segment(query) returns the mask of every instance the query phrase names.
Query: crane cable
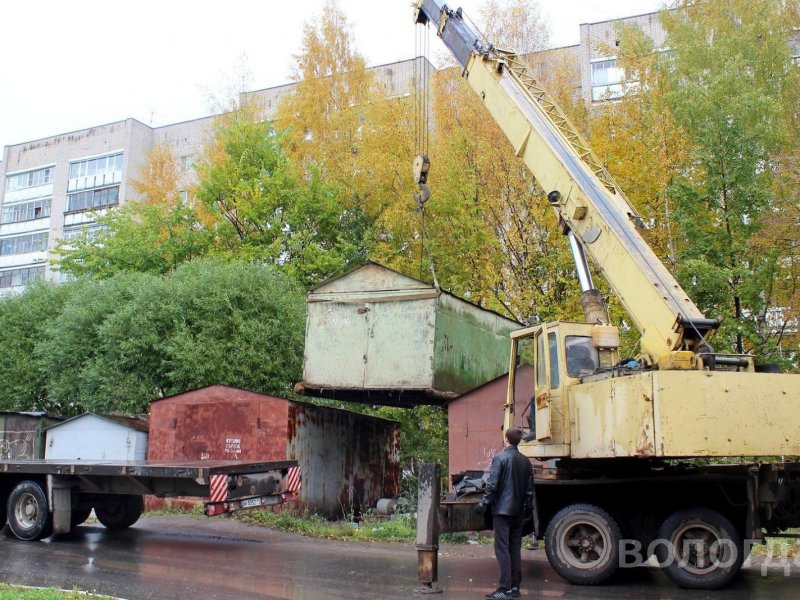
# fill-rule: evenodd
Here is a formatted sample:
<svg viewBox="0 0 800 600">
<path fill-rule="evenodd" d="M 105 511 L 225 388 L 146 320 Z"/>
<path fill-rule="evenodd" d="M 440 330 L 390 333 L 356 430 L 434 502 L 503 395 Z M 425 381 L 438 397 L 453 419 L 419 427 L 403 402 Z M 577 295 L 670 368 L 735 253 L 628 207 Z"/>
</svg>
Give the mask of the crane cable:
<svg viewBox="0 0 800 600">
<path fill-rule="evenodd" d="M 417 156 L 427 156 L 429 137 L 429 75 L 427 67 L 429 50 L 430 30 L 428 24 L 416 28 L 415 32 L 416 38 L 416 57 L 414 65 L 415 99 L 415 150 Z"/>
<path fill-rule="evenodd" d="M 430 27 L 426 24 L 415 29 L 416 56 L 414 66 L 415 130 L 415 158 L 413 164 L 413 178 L 418 187 L 413 196 L 418 205 L 418 210 L 420 217 L 420 241 L 421 245 L 419 274 L 424 271 L 424 261 L 426 257 L 434 286 L 438 292 L 440 288 L 433 264 L 433 258 L 427 243 L 425 220 L 426 211 L 425 205 L 431 194 L 426 184 L 430 165 L 428 156 L 430 123 L 430 71 L 428 58 L 430 38 Z"/>
</svg>

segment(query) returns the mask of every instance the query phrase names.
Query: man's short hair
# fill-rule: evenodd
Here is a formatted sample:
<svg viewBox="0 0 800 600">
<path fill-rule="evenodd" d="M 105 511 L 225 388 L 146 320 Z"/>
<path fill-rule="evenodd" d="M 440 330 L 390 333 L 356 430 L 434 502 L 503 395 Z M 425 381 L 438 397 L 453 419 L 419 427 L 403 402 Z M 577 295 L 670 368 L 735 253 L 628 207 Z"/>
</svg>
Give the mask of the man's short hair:
<svg viewBox="0 0 800 600">
<path fill-rule="evenodd" d="M 511 427 L 505 433 L 506 438 L 510 444 L 516 447 L 520 442 L 523 436 L 523 432 L 520 428 L 516 427 Z"/>
</svg>

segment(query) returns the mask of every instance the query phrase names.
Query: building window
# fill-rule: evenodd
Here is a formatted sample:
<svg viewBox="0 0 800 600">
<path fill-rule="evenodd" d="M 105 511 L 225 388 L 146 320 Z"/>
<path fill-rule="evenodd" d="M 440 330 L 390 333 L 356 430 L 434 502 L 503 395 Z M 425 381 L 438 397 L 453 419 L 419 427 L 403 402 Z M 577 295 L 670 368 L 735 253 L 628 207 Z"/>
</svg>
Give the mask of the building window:
<svg viewBox="0 0 800 600">
<path fill-rule="evenodd" d="M 99 187 L 121 182 L 121 178 L 123 163 L 123 153 L 117 153 L 111 155 L 74 162 L 70 163 L 68 192 Z"/>
<path fill-rule="evenodd" d="M 180 171 L 183 173 L 189 172 L 193 166 L 192 159 L 192 155 L 180 156 Z"/>
<path fill-rule="evenodd" d="M 95 223 L 89 223 L 76 226 L 65 227 L 63 231 L 62 240 L 71 240 L 84 235 L 91 239 L 95 237 L 107 228 L 105 226 Z"/>
<path fill-rule="evenodd" d="M 1 221 L 3 224 L 27 221 L 51 216 L 50 215 L 51 209 L 51 198 L 46 198 L 33 201 L 11 205 L 3 208 Z"/>
<path fill-rule="evenodd" d="M 26 286 L 36 280 L 43 278 L 45 273 L 45 266 L 30 267 L 8 270 L 0 272 L 0 288 L 6 288 Z"/>
<path fill-rule="evenodd" d="M 18 236 L 7 238 L 0 240 L 0 255 L 4 256 L 46 251 L 48 243 L 48 233 L 45 232 Z"/>
<path fill-rule="evenodd" d="M 617 67 L 615 58 L 595 61 L 591 63 L 592 93 L 592 101 L 600 101 L 619 98 L 624 94 L 625 90 L 623 82 L 624 76 L 624 70 Z"/>
<path fill-rule="evenodd" d="M 74 179 L 80 177 L 100 175 L 122 170 L 123 153 L 117 154 L 70 163 L 70 179 Z"/>
<path fill-rule="evenodd" d="M 84 191 L 68 195 L 67 202 L 67 213 L 78 212 L 88 210 L 97 210 L 118 204 L 119 200 L 119 186 L 108 188 Z"/>
<path fill-rule="evenodd" d="M 189 200 L 188 196 L 188 192 L 185 190 L 181 190 L 180 192 L 179 190 L 179 195 L 180 199 L 183 204 L 188 204 L 188 200 Z"/>
<path fill-rule="evenodd" d="M 28 188 L 51 183 L 54 175 L 54 166 L 41 169 L 7 176 L 6 191 L 10 192 L 20 189 Z"/>
</svg>

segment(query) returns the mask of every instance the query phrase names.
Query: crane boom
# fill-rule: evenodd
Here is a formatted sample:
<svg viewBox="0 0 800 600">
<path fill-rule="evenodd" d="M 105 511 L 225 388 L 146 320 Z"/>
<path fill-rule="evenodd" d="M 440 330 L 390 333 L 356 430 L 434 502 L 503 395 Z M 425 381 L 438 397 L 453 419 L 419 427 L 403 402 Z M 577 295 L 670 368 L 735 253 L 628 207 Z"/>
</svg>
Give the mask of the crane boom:
<svg viewBox="0 0 800 600">
<path fill-rule="evenodd" d="M 465 21 L 460 9 L 453 10 L 439 0 L 418 0 L 415 21 L 421 24 L 434 23 L 440 37 L 461 65 L 465 77 L 510 141 L 517 156 L 521 157 L 540 185 L 548 194 L 548 200 L 558 216 L 563 232 L 575 237 L 579 248 L 590 257 L 599 273 L 605 278 L 641 334 L 641 354 L 652 363 L 673 351 L 693 349 L 718 327 L 718 320 L 706 319 L 639 233 L 642 219 L 569 120 L 520 58 L 513 53 L 496 49 L 479 36 Z"/>
</svg>

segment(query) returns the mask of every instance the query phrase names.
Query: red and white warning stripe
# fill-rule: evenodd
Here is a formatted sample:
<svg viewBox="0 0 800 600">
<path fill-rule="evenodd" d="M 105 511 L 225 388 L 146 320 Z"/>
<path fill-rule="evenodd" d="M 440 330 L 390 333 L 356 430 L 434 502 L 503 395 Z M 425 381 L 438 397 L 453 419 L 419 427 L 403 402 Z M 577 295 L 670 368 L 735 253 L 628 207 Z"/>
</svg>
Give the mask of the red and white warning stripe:
<svg viewBox="0 0 800 600">
<path fill-rule="evenodd" d="M 211 475 L 210 484 L 210 494 L 209 498 L 210 502 L 222 502 L 227 499 L 228 491 L 228 487 L 227 482 L 228 476 L 223 474 L 218 474 L 216 475 Z"/>
<path fill-rule="evenodd" d="M 285 492 L 297 492 L 301 487 L 301 476 L 299 467 L 295 466 L 288 469 L 288 472 L 283 481 L 283 488 Z"/>
</svg>

